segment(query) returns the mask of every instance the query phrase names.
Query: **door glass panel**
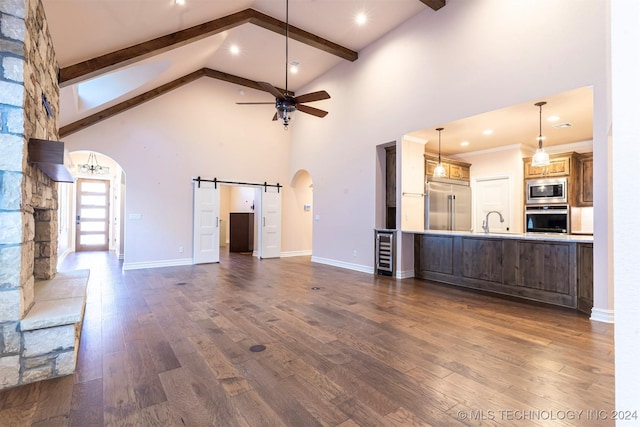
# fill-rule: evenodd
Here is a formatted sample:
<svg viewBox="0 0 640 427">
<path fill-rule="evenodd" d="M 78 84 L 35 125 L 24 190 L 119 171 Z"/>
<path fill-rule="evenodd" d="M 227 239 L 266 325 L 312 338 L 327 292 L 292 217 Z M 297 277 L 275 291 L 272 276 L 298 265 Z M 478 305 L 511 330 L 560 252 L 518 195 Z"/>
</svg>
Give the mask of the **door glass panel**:
<svg viewBox="0 0 640 427">
<path fill-rule="evenodd" d="M 107 188 L 105 182 L 97 182 L 91 181 L 93 182 L 82 182 L 81 185 L 81 192 L 86 192 L 105 193 Z"/>
<path fill-rule="evenodd" d="M 81 198 L 81 205 L 86 206 L 86 205 L 101 206 L 106 206 L 107 202 L 107 197 L 105 196 L 89 195 L 82 195 Z"/>
<path fill-rule="evenodd" d="M 98 235 L 81 235 L 80 238 L 80 243 L 83 245 L 104 245 L 105 243 L 105 236 L 104 234 L 100 234 Z"/>
<path fill-rule="evenodd" d="M 82 219 L 105 219 L 106 215 L 106 210 L 104 209 L 98 209 L 82 208 L 80 214 Z"/>
<path fill-rule="evenodd" d="M 80 226 L 80 230 L 83 232 L 104 232 L 106 227 L 106 223 L 104 222 L 81 222 Z"/>
</svg>

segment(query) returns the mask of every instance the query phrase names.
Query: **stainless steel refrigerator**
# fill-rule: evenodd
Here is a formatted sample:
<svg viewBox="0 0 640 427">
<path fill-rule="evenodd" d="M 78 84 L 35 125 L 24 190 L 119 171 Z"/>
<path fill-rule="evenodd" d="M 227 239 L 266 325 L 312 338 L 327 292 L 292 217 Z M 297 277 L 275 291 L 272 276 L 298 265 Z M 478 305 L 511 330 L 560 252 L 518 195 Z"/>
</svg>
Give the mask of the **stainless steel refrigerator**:
<svg viewBox="0 0 640 427">
<path fill-rule="evenodd" d="M 441 230 L 470 231 L 472 227 L 471 212 L 471 190 L 468 185 L 464 185 L 445 182 L 426 182 L 425 213 L 425 229 L 430 230 Z"/>
</svg>

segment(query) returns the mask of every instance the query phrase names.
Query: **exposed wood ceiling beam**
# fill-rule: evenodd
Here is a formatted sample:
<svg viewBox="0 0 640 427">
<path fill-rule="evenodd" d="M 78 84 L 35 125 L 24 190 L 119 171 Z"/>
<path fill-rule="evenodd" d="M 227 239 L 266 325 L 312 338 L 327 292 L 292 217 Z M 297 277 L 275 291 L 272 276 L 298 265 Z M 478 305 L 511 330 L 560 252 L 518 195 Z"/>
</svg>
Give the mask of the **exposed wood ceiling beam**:
<svg viewBox="0 0 640 427">
<path fill-rule="evenodd" d="M 239 12 L 183 30 L 128 47 L 60 69 L 59 78 L 59 85 L 63 87 L 79 82 L 164 52 L 236 27 L 246 23 L 250 23 L 280 34 L 284 35 L 286 23 L 252 9 L 246 9 Z M 358 53 L 298 28 L 290 25 L 289 30 L 289 36 L 300 42 L 350 61 L 355 61 L 358 57 Z"/>
<path fill-rule="evenodd" d="M 358 59 L 358 53 L 349 49 L 327 40 L 289 24 L 289 37 L 295 40 L 352 62 Z M 250 21 L 253 24 L 282 35 L 286 34 L 286 23 L 259 12 L 251 9 L 254 14 Z"/>
<path fill-rule="evenodd" d="M 60 138 L 64 137 L 100 122 L 155 98 L 163 94 L 180 87 L 201 77 L 209 77 L 254 89 L 264 91 L 264 89 L 255 81 L 207 68 L 203 68 L 137 96 L 127 100 L 94 114 L 60 128 L 59 133 Z M 285 89 L 277 88 L 283 92 Z M 292 91 L 290 95 L 295 95 Z"/>
<path fill-rule="evenodd" d="M 436 11 L 445 6 L 446 4 L 446 0 L 419 0 L 423 3 L 431 8 L 435 11 Z"/>
</svg>

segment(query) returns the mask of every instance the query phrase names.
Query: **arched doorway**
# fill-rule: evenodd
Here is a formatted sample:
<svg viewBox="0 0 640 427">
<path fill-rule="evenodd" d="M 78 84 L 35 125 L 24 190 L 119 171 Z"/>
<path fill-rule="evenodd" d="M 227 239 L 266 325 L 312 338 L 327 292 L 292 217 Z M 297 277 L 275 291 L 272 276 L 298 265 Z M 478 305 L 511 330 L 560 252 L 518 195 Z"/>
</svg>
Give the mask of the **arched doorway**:
<svg viewBox="0 0 640 427">
<path fill-rule="evenodd" d="M 113 159 L 100 153 L 88 151 L 76 151 L 69 154 L 73 165 L 72 171 L 76 181 L 71 189 L 59 192 L 59 213 L 61 222 L 68 224 L 67 234 L 61 231 L 59 238 L 59 245 L 67 247 L 69 251 L 96 250 L 113 250 L 119 259 L 124 259 L 124 224 L 126 177 L 125 173 L 117 162 Z"/>
</svg>

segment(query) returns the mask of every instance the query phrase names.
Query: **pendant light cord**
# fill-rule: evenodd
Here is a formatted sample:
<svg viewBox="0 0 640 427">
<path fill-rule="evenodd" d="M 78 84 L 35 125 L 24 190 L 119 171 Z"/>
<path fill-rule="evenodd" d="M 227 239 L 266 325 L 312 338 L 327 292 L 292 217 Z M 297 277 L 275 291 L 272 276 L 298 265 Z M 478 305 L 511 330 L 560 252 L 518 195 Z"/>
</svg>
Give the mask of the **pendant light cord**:
<svg viewBox="0 0 640 427">
<path fill-rule="evenodd" d="M 542 149 L 542 138 L 543 140 L 542 133 L 542 106 L 546 104 L 546 102 L 539 102 L 534 105 L 539 106 L 539 138 L 538 136 L 539 149 Z"/>
<path fill-rule="evenodd" d="M 439 152 L 438 163 L 441 163 L 441 130 L 439 133 Z"/>
</svg>

